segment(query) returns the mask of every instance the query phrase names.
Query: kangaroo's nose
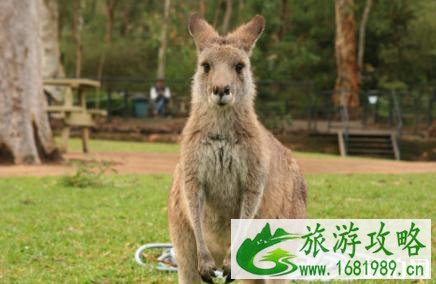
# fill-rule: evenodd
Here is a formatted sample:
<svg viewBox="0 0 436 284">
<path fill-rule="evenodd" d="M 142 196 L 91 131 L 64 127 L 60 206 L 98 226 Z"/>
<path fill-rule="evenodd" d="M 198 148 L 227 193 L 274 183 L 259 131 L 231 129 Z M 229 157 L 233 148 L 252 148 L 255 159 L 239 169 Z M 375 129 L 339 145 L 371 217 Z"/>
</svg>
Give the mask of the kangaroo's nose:
<svg viewBox="0 0 436 284">
<path fill-rule="evenodd" d="M 222 97 L 225 95 L 229 95 L 230 93 L 230 86 L 228 85 L 224 86 L 214 86 L 213 89 L 213 94 Z"/>
</svg>

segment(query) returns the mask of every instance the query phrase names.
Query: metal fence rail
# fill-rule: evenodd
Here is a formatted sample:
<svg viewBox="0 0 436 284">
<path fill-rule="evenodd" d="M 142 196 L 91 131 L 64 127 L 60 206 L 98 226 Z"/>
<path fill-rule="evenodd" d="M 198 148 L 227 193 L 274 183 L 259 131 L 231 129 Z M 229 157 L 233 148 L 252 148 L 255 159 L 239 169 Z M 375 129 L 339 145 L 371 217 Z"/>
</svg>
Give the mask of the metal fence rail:
<svg viewBox="0 0 436 284">
<path fill-rule="evenodd" d="M 329 124 L 336 123 L 347 123 L 349 119 L 344 116 L 344 110 L 334 104 L 332 97 L 333 90 L 317 90 L 312 82 L 285 82 L 257 81 L 257 90 L 256 106 L 259 116 L 267 119 L 280 118 L 290 118 L 294 120 L 307 120 L 308 131 L 317 131 L 317 122 L 326 120 Z M 417 131 L 432 124 L 436 113 L 435 103 L 436 99 L 436 86 L 430 85 L 424 85 L 410 88 L 406 90 L 385 89 L 369 90 L 362 90 L 359 95 L 360 103 L 359 112 L 346 115 L 359 120 L 364 127 L 372 127 L 376 125 L 391 128 L 396 128 L 400 135 L 404 127 Z M 102 90 L 100 94 L 100 105 L 107 110 L 109 119 L 113 116 L 120 116 L 129 117 L 134 115 L 132 102 L 136 97 L 141 96 L 145 99 L 149 99 L 149 91 L 154 82 L 138 77 L 118 78 L 103 78 L 102 83 Z M 188 116 L 190 97 L 190 82 L 174 81 L 168 81 L 167 84 L 171 89 L 173 95 L 170 107 L 170 113 L 174 116 Z M 91 97 L 88 103 L 92 106 L 95 102 Z M 151 109 L 153 106 L 152 101 L 148 100 Z"/>
</svg>

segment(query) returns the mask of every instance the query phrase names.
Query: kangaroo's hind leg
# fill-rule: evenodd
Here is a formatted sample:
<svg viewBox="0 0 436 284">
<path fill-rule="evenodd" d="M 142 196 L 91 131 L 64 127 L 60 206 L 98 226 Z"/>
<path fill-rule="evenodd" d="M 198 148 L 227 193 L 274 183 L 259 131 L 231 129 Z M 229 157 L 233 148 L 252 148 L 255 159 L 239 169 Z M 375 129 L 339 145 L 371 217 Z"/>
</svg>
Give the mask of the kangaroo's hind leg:
<svg viewBox="0 0 436 284">
<path fill-rule="evenodd" d="M 193 233 L 187 222 L 180 220 L 170 220 L 170 229 L 172 242 L 175 252 L 177 264 L 178 274 L 178 283 L 183 284 L 193 284 L 202 283 L 198 270 L 195 238 Z"/>
<path fill-rule="evenodd" d="M 183 212 L 180 188 L 178 185 L 177 179 L 178 175 L 176 173 L 175 181 L 169 198 L 168 207 L 168 213 L 169 231 L 175 254 L 178 272 L 178 283 L 183 284 L 197 284 L 201 283 L 201 279 L 198 270 L 197 250 L 195 237 L 187 216 Z"/>
</svg>

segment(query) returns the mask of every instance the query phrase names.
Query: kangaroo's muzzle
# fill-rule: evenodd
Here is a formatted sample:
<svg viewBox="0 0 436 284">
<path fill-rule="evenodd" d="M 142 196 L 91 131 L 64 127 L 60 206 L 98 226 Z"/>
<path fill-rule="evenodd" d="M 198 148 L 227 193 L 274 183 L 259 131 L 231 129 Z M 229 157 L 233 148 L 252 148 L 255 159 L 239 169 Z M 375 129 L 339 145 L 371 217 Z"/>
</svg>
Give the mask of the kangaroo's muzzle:
<svg viewBox="0 0 436 284">
<path fill-rule="evenodd" d="M 220 105 L 218 106 L 223 106 L 228 104 L 232 102 L 232 98 L 233 96 L 229 85 L 224 85 L 226 86 L 214 86 L 212 89 L 211 98 L 213 102 L 214 103 Z"/>
</svg>

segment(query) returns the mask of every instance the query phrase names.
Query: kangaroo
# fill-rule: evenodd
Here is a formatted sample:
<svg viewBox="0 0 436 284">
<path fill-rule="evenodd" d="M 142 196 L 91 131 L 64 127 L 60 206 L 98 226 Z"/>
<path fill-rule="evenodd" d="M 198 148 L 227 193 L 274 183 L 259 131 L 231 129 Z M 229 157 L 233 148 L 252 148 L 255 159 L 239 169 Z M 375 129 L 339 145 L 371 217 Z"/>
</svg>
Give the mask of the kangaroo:
<svg viewBox="0 0 436 284">
<path fill-rule="evenodd" d="M 264 29 L 264 18 L 258 15 L 226 36 L 221 36 L 203 19 L 195 13 L 190 19 L 189 30 L 197 48 L 198 62 L 192 86 L 191 112 L 182 134 L 180 163 L 176 166 L 168 203 L 169 231 L 176 255 L 179 283 L 189 284 L 205 282 L 212 283 L 216 268 L 222 268 L 227 282 L 231 282 L 230 269 L 230 237 L 231 219 L 271 218 L 306 218 L 306 185 L 297 163 L 292 157 L 291 151 L 286 148 L 258 121 L 254 108 L 255 88 L 251 71 L 249 58 L 254 44 Z M 263 283 L 262 280 L 244 280 L 248 283 Z M 276 283 L 284 280 L 270 280 L 266 283 Z"/>
</svg>

